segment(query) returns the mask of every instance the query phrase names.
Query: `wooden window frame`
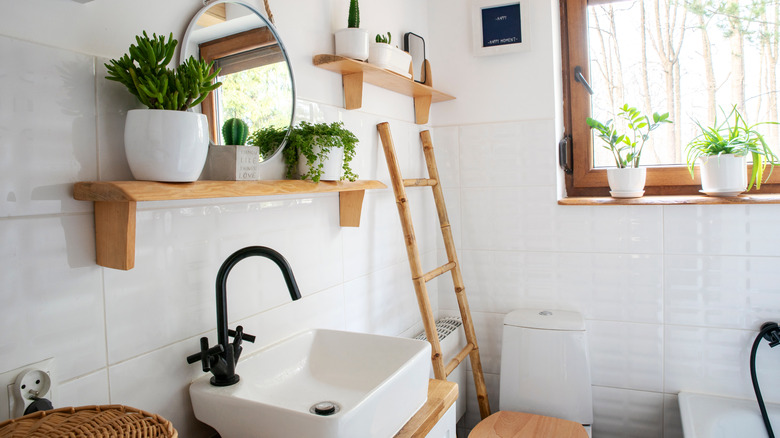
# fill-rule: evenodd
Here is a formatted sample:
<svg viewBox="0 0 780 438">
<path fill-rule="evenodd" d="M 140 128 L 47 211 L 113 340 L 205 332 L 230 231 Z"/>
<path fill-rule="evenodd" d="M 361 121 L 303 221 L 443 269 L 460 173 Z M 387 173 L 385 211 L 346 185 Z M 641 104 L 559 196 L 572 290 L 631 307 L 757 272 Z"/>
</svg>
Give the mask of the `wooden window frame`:
<svg viewBox="0 0 780 438">
<path fill-rule="evenodd" d="M 200 58 L 208 63 L 216 60 L 241 53 L 250 51 L 273 45 L 278 44 L 274 35 L 268 27 L 261 27 L 231 35 L 211 41 L 205 42 L 199 45 Z M 217 117 L 216 97 L 214 91 L 207 96 L 201 104 L 201 112 L 207 116 L 211 138 L 215 141 L 219 138 L 219 127 L 215 121 Z"/>
<path fill-rule="evenodd" d="M 585 119 L 591 115 L 590 96 L 583 85 L 575 81 L 573 71 L 579 65 L 586 80 L 590 78 L 588 49 L 587 0 L 560 0 L 561 31 L 561 45 L 565 135 L 568 139 L 567 162 L 571 169 L 565 177 L 567 197 L 610 197 L 605 168 L 595 168 L 593 162 L 592 135 Z M 647 166 L 647 180 L 644 195 L 699 195 L 701 184 L 698 166 L 696 166 L 693 180 L 686 165 Z M 760 190 L 751 189 L 750 194 L 780 193 L 780 165 L 761 186 Z M 591 4 L 597 3 L 602 0 L 590 0 Z"/>
</svg>

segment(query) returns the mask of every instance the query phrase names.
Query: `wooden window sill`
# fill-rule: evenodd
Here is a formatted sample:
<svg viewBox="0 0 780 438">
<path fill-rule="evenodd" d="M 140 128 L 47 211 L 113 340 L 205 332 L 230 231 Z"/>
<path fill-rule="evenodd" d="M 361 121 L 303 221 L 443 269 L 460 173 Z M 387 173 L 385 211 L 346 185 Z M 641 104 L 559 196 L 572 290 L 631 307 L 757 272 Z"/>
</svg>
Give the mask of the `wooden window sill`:
<svg viewBox="0 0 780 438">
<path fill-rule="evenodd" d="M 780 204 L 780 194 L 749 194 L 735 197 L 715 197 L 700 195 L 651 196 L 645 196 L 638 198 L 587 197 L 571 197 L 560 199 L 558 205 L 685 205 L 692 204 L 711 205 L 734 204 Z"/>
</svg>

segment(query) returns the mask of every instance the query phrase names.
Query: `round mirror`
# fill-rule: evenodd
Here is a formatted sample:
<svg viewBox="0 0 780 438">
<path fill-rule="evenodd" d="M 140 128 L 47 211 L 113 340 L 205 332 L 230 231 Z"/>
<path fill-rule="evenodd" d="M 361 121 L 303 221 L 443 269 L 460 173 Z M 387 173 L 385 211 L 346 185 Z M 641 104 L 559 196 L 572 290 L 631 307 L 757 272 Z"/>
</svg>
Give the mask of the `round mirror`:
<svg viewBox="0 0 780 438">
<path fill-rule="evenodd" d="M 274 28 L 259 11 L 241 1 L 217 0 L 209 3 L 193 17 L 184 36 L 181 48 L 181 62 L 192 56 L 214 63 L 221 71 L 217 79 L 223 84 L 201 103 L 201 112 L 207 116 L 212 144 L 224 144 L 220 127 L 226 120 L 236 117 L 247 123 L 250 134 L 268 128 L 275 128 L 275 135 L 264 135 L 263 139 L 271 139 L 260 144 L 260 161 L 266 161 L 281 151 L 293 121 L 295 104 L 295 89 L 292 71 L 285 49 Z"/>
</svg>

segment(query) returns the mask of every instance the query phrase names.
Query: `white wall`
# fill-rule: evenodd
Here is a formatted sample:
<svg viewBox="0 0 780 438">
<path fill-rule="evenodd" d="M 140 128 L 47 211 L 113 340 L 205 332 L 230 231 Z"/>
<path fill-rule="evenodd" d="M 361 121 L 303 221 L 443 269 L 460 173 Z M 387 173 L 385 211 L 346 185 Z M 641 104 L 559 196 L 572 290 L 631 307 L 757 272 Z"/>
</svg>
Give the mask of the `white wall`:
<svg viewBox="0 0 780 438">
<path fill-rule="evenodd" d="M 753 398 L 748 365 L 750 346 L 762 322 L 780 318 L 780 235 L 776 229 L 780 206 L 760 205 L 684 206 L 558 206 L 556 147 L 560 134 L 558 2 L 532 0 L 532 52 L 474 58 L 470 48 L 470 3 L 466 0 L 429 0 L 434 83 L 459 99 L 433 106 L 438 157 L 471 308 L 474 316 L 492 408 L 498 409 L 503 315 L 518 307 L 574 308 L 585 315 L 590 343 L 595 416 L 594 437 L 682 437 L 676 393 L 685 390 Z M 767 400 L 780 401 L 780 380 L 774 372 L 778 353 L 763 344 L 758 354 L 759 379 Z M 450 284 L 439 284 L 439 302 L 442 315 L 457 311 Z M 480 418 L 471 386 L 466 426 L 472 427 Z"/>
<path fill-rule="evenodd" d="M 0 20 L 0 275 L 2 279 L 0 317 L 0 373 L 50 357 L 55 357 L 56 406 L 113 403 L 124 404 L 159 413 L 174 422 L 182 437 L 209 437 L 213 431 L 193 419 L 186 390 L 190 380 L 201 374 L 198 365 L 186 365 L 185 356 L 199 350 L 198 337 L 208 335 L 215 342 L 214 278 L 221 262 L 234 251 L 247 245 L 267 245 L 286 255 L 298 279 L 304 298 L 291 304 L 278 269 L 264 259 L 247 259 L 232 271 L 228 294 L 231 325 L 240 323 L 259 338 L 255 345 L 245 344 L 245 354 L 308 327 L 325 327 L 394 335 L 414 335 L 421 327 L 392 190 L 367 192 L 360 228 L 340 228 L 337 194 L 139 203 L 137 219 L 136 268 L 126 272 L 95 266 L 92 203 L 72 200 L 72 183 L 87 180 L 118 180 L 130 178 L 122 146 L 124 113 L 137 105 L 120 84 L 106 82 L 103 63 L 122 54 L 141 30 L 182 36 L 191 16 L 202 6 L 200 0 L 139 0 L 132 2 L 98 0 L 85 4 L 61 0 L 6 1 Z M 390 182 L 374 125 L 390 121 L 404 174 L 422 177 L 424 166 L 417 132 L 425 128 L 414 124 L 412 99 L 366 85 L 363 110 L 343 111 L 340 76 L 312 66 L 311 55 L 332 52 L 332 23 L 347 19 L 342 0 L 271 1 L 276 22 L 292 59 L 299 95 L 298 118 L 315 121 L 342 121 L 361 139 L 355 168 L 362 178 Z M 388 4 L 363 2 L 363 26 L 376 33 L 411 31 L 427 36 L 427 11 L 412 0 Z M 432 269 L 436 254 L 433 202 L 419 194 L 410 194 L 427 269 Z"/>
</svg>

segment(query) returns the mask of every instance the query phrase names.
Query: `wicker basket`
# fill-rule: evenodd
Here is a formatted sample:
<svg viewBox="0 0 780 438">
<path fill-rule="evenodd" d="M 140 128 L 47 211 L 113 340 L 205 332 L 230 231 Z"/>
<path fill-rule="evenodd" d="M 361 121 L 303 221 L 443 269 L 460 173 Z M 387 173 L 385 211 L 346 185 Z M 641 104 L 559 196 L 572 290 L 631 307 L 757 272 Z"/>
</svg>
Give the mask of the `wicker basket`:
<svg viewBox="0 0 780 438">
<path fill-rule="evenodd" d="M 163 417 L 133 408 L 120 405 L 103 405 L 97 406 L 68 407 L 34 413 L 0 423 L 0 437 L 7 438 L 57 438 L 62 437 L 74 438 L 78 437 L 91 438 L 120 438 L 124 437 L 143 438 L 177 438 L 178 434 L 170 422 Z"/>
</svg>

